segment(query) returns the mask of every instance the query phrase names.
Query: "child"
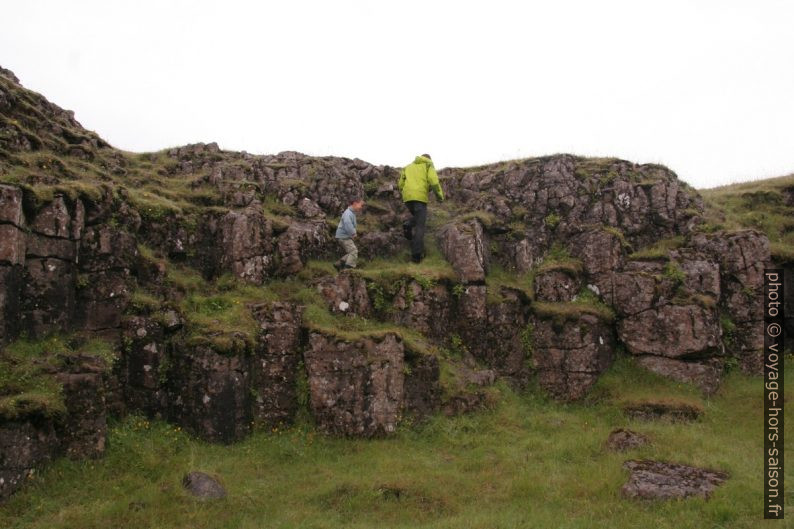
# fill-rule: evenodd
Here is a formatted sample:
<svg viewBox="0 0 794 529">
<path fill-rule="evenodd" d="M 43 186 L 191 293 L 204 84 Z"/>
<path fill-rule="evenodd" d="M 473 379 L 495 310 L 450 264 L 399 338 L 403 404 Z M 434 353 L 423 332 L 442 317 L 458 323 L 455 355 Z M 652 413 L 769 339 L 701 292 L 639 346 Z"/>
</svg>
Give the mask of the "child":
<svg viewBox="0 0 794 529">
<path fill-rule="evenodd" d="M 350 200 L 349 206 L 343 213 L 336 232 L 336 237 L 346 254 L 334 265 L 337 270 L 355 268 L 357 264 L 357 249 L 353 240 L 356 236 L 356 228 L 357 224 L 356 217 L 356 213 L 360 213 L 364 206 L 364 201 L 357 197 Z"/>
</svg>

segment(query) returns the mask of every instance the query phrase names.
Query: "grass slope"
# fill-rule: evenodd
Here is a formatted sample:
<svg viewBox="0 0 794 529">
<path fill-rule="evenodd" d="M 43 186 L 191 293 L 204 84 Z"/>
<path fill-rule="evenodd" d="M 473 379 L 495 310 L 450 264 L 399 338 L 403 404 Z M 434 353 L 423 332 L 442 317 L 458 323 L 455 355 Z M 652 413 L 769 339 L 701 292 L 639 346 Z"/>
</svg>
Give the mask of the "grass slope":
<svg viewBox="0 0 794 529">
<path fill-rule="evenodd" d="M 761 519 L 761 381 L 732 372 L 716 396 L 704 400 L 693 388 L 667 381 L 637 368 L 630 359 L 622 358 L 605 374 L 586 403 L 564 404 L 549 402 L 532 391 L 520 396 L 502 387 L 503 398 L 494 409 L 456 418 L 434 417 L 425 425 L 402 429 L 393 439 L 350 440 L 322 437 L 303 424 L 283 431 L 259 432 L 241 443 L 227 447 L 203 443 L 166 424 L 131 416 L 111 427 L 108 453 L 102 460 L 77 462 L 59 459 L 35 477 L 29 485 L 0 508 L 0 526 L 11 528 L 261 528 L 415 527 L 438 528 L 590 528 L 594 527 L 717 528 L 755 528 Z M 722 469 L 732 476 L 708 501 L 697 499 L 657 503 L 623 500 L 618 493 L 628 474 L 620 466 L 630 458 L 652 458 Z M 660 398 L 696 404 L 705 410 L 703 417 L 695 423 L 633 422 L 622 417 L 622 404 Z M 187 496 L 179 484 L 183 474 L 191 470 L 202 470 L 218 476 L 228 489 L 228 499 L 202 504 Z M 627 426 L 650 436 L 654 444 L 625 454 L 605 453 L 603 443 L 612 428 Z M 794 369 L 787 370 L 786 384 L 794 384 Z"/>
<path fill-rule="evenodd" d="M 708 220 L 713 225 L 730 229 L 735 228 L 754 228 L 764 232 L 769 238 L 772 255 L 778 262 L 794 262 L 794 206 L 785 203 L 794 193 L 794 174 L 786 176 L 741 183 L 699 190 L 706 202 Z"/>
</svg>

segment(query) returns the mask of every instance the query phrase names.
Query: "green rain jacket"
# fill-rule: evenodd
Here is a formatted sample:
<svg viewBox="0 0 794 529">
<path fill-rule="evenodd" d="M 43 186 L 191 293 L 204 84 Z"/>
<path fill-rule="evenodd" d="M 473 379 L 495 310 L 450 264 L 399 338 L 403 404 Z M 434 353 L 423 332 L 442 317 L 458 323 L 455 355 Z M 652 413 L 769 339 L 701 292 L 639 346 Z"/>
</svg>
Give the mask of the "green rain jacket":
<svg viewBox="0 0 794 529">
<path fill-rule="evenodd" d="M 432 160 L 423 156 L 417 156 L 413 163 L 401 169 L 398 184 L 404 202 L 413 201 L 417 201 L 427 203 L 429 190 L 433 190 L 439 200 L 443 201 L 444 197 L 442 189 L 440 185 L 437 173 L 433 165 Z"/>
</svg>

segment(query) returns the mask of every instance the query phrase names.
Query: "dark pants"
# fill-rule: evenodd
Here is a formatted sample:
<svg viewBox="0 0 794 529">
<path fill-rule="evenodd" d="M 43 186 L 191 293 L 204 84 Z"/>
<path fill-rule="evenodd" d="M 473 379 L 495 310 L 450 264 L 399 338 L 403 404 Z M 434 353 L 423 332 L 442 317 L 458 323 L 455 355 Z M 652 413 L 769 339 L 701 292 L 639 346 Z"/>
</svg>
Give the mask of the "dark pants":
<svg viewBox="0 0 794 529">
<path fill-rule="evenodd" d="M 412 257 L 416 258 L 424 255 L 424 241 L 425 227 L 427 215 L 427 204 L 419 201 L 409 201 L 405 203 L 412 216 L 408 223 L 412 231 L 411 246 Z"/>
</svg>

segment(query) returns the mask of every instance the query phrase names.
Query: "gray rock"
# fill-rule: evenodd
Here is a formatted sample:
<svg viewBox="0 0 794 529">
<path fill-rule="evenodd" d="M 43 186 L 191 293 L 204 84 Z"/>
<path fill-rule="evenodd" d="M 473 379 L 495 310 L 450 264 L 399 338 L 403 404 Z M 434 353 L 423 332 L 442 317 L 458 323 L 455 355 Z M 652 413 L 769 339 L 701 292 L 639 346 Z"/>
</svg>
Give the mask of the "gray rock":
<svg viewBox="0 0 794 529">
<path fill-rule="evenodd" d="M 169 331 L 175 331 L 179 329 L 184 325 L 184 321 L 181 315 L 177 311 L 173 310 L 167 310 L 163 315 L 163 320 L 165 328 Z"/>
<path fill-rule="evenodd" d="M 698 361 L 687 361 L 657 356 L 642 356 L 637 359 L 638 364 L 652 372 L 665 376 L 677 381 L 694 384 L 702 390 L 707 395 L 713 394 L 719 387 L 723 371 L 721 362 L 715 358 Z"/>
<path fill-rule="evenodd" d="M 18 227 L 24 226 L 25 222 L 25 218 L 22 205 L 23 196 L 22 191 L 19 187 L 7 185 L 0 185 L 0 222 L 9 223 Z"/>
<path fill-rule="evenodd" d="M 387 316 L 396 323 L 413 329 L 429 337 L 437 339 L 444 339 L 448 336 L 452 310 L 452 296 L 445 286 L 441 285 L 424 286 L 413 279 L 407 279 L 401 286 L 394 299 Z M 473 289 L 479 287 L 468 287 Z"/>
<path fill-rule="evenodd" d="M 367 285 L 363 278 L 349 272 L 343 272 L 337 275 L 324 277 L 317 281 L 316 287 L 320 294 L 327 303 L 330 310 L 336 313 L 354 314 L 359 316 L 368 317 L 372 314 L 372 307 L 367 290 Z"/>
<path fill-rule="evenodd" d="M 630 404 L 624 406 L 624 413 L 630 418 L 638 420 L 652 420 L 665 419 L 673 422 L 688 421 L 696 420 L 701 415 L 701 410 L 692 405 L 662 402 L 642 402 Z"/>
<path fill-rule="evenodd" d="M 647 310 L 621 320 L 618 327 L 619 336 L 626 345 L 630 353 L 637 355 L 652 355 L 676 358 L 691 356 L 711 356 L 722 351 L 721 332 L 717 310 L 694 304 L 688 305 L 679 305 L 669 304 L 656 309 Z"/>
<path fill-rule="evenodd" d="M 259 423 L 270 427 L 292 422 L 298 409 L 298 370 L 301 357 L 301 331 L 303 312 L 303 307 L 291 303 L 275 302 L 252 306 L 252 313 L 259 325 L 260 330 L 251 365 L 251 388 L 254 394 L 253 405 L 253 417 Z"/>
<path fill-rule="evenodd" d="M 621 429 L 616 429 L 611 432 L 606 442 L 606 448 L 611 451 L 625 451 L 639 447 L 651 443 L 648 437 L 642 434 L 626 429 L 619 428 Z"/>
<path fill-rule="evenodd" d="M 318 254 L 331 240 L 323 218 L 317 220 L 303 221 L 294 220 L 283 234 L 279 236 L 276 249 L 279 261 L 279 267 L 278 272 L 282 275 L 287 276 L 298 273 L 302 270 L 307 258 L 311 255 Z"/>
<path fill-rule="evenodd" d="M 23 265 L 25 261 L 26 249 L 26 239 L 25 234 L 22 230 L 11 224 L 0 224 L 0 263 L 10 265 Z"/>
<path fill-rule="evenodd" d="M 215 350 L 216 345 L 198 343 L 194 345 L 185 343 L 175 345 L 180 348 L 179 354 L 171 356 L 172 364 L 169 370 L 170 393 L 169 398 L 169 419 L 204 439 L 213 442 L 229 443 L 240 440 L 250 433 L 252 414 L 250 383 L 251 371 L 249 346 L 239 333 L 229 333 L 228 338 L 230 350 L 219 352 Z"/>
<path fill-rule="evenodd" d="M 58 453 L 59 443 L 52 420 L 31 419 L 15 421 L 0 421 L 0 503 L 21 487 L 34 472 L 36 468 L 49 461 Z"/>
<path fill-rule="evenodd" d="M 299 213 L 305 218 L 309 219 L 322 217 L 323 219 L 325 215 L 318 205 L 314 202 L 307 198 L 303 198 L 298 202 L 297 207 Z"/>
<path fill-rule="evenodd" d="M 581 280 L 561 270 L 550 270 L 536 275 L 534 280 L 535 296 L 537 300 L 556 302 L 563 302 L 572 301 L 579 291 L 581 287 Z"/>
<path fill-rule="evenodd" d="M 486 239 L 482 225 L 479 220 L 474 219 L 463 223 L 455 223 L 444 226 L 438 233 L 438 241 L 442 253 L 456 271 L 462 283 L 483 282 L 488 269 L 490 257 L 490 247 Z"/>
<path fill-rule="evenodd" d="M 595 383 L 600 375 L 611 365 L 614 353 L 614 338 L 611 326 L 591 314 L 582 314 L 577 318 L 558 323 L 553 320 L 533 318 L 534 333 L 532 337 L 533 355 L 532 360 L 537 372 L 541 387 L 553 397 L 560 400 L 576 400 L 582 398 Z"/>
<path fill-rule="evenodd" d="M 644 499 L 662 499 L 683 498 L 691 496 L 698 496 L 708 499 L 714 490 L 728 479 L 728 474 L 724 472 L 659 461 L 643 460 L 630 460 L 625 462 L 623 466 L 631 472 L 628 482 L 622 487 L 621 492 L 624 497 Z"/>
<path fill-rule="evenodd" d="M 225 489 L 217 480 L 205 473 L 196 471 L 193 471 L 186 474 L 183 478 L 182 483 L 184 488 L 195 497 L 201 500 L 205 500 L 218 499 L 226 497 L 227 493 Z"/>
<path fill-rule="evenodd" d="M 261 283 L 272 273 L 273 263 L 272 255 L 274 250 L 273 231 L 271 222 L 265 219 L 261 209 L 251 207 L 238 211 L 230 211 L 220 221 L 217 236 L 219 266 L 220 270 L 229 270 L 237 276 L 253 283 Z"/>
<path fill-rule="evenodd" d="M 712 257 L 719 265 L 721 288 L 720 306 L 737 328 L 733 340 L 726 344 L 729 348 L 729 352 L 738 356 L 742 370 L 748 373 L 759 374 L 763 372 L 763 334 L 760 332 L 763 312 L 763 270 L 771 264 L 769 242 L 766 236 L 756 230 L 741 230 L 733 232 L 719 232 L 712 234 L 700 234 L 692 238 L 691 245 L 701 252 Z"/>
<path fill-rule="evenodd" d="M 432 355 L 415 353 L 406 348 L 406 356 L 405 360 L 408 367 L 408 372 L 405 376 L 404 383 L 404 407 L 406 412 L 413 415 L 417 419 L 423 419 L 440 408 L 442 389 L 439 381 L 440 373 L 438 358 Z"/>
<path fill-rule="evenodd" d="M 404 397 L 404 349 L 402 340 L 395 334 L 389 333 L 381 337 L 363 337 L 354 341 L 347 341 L 334 335 L 311 331 L 309 338 L 309 348 L 303 353 L 308 376 L 311 410 L 319 429 L 329 433 L 345 435 L 368 436 L 394 433 Z"/>
</svg>

